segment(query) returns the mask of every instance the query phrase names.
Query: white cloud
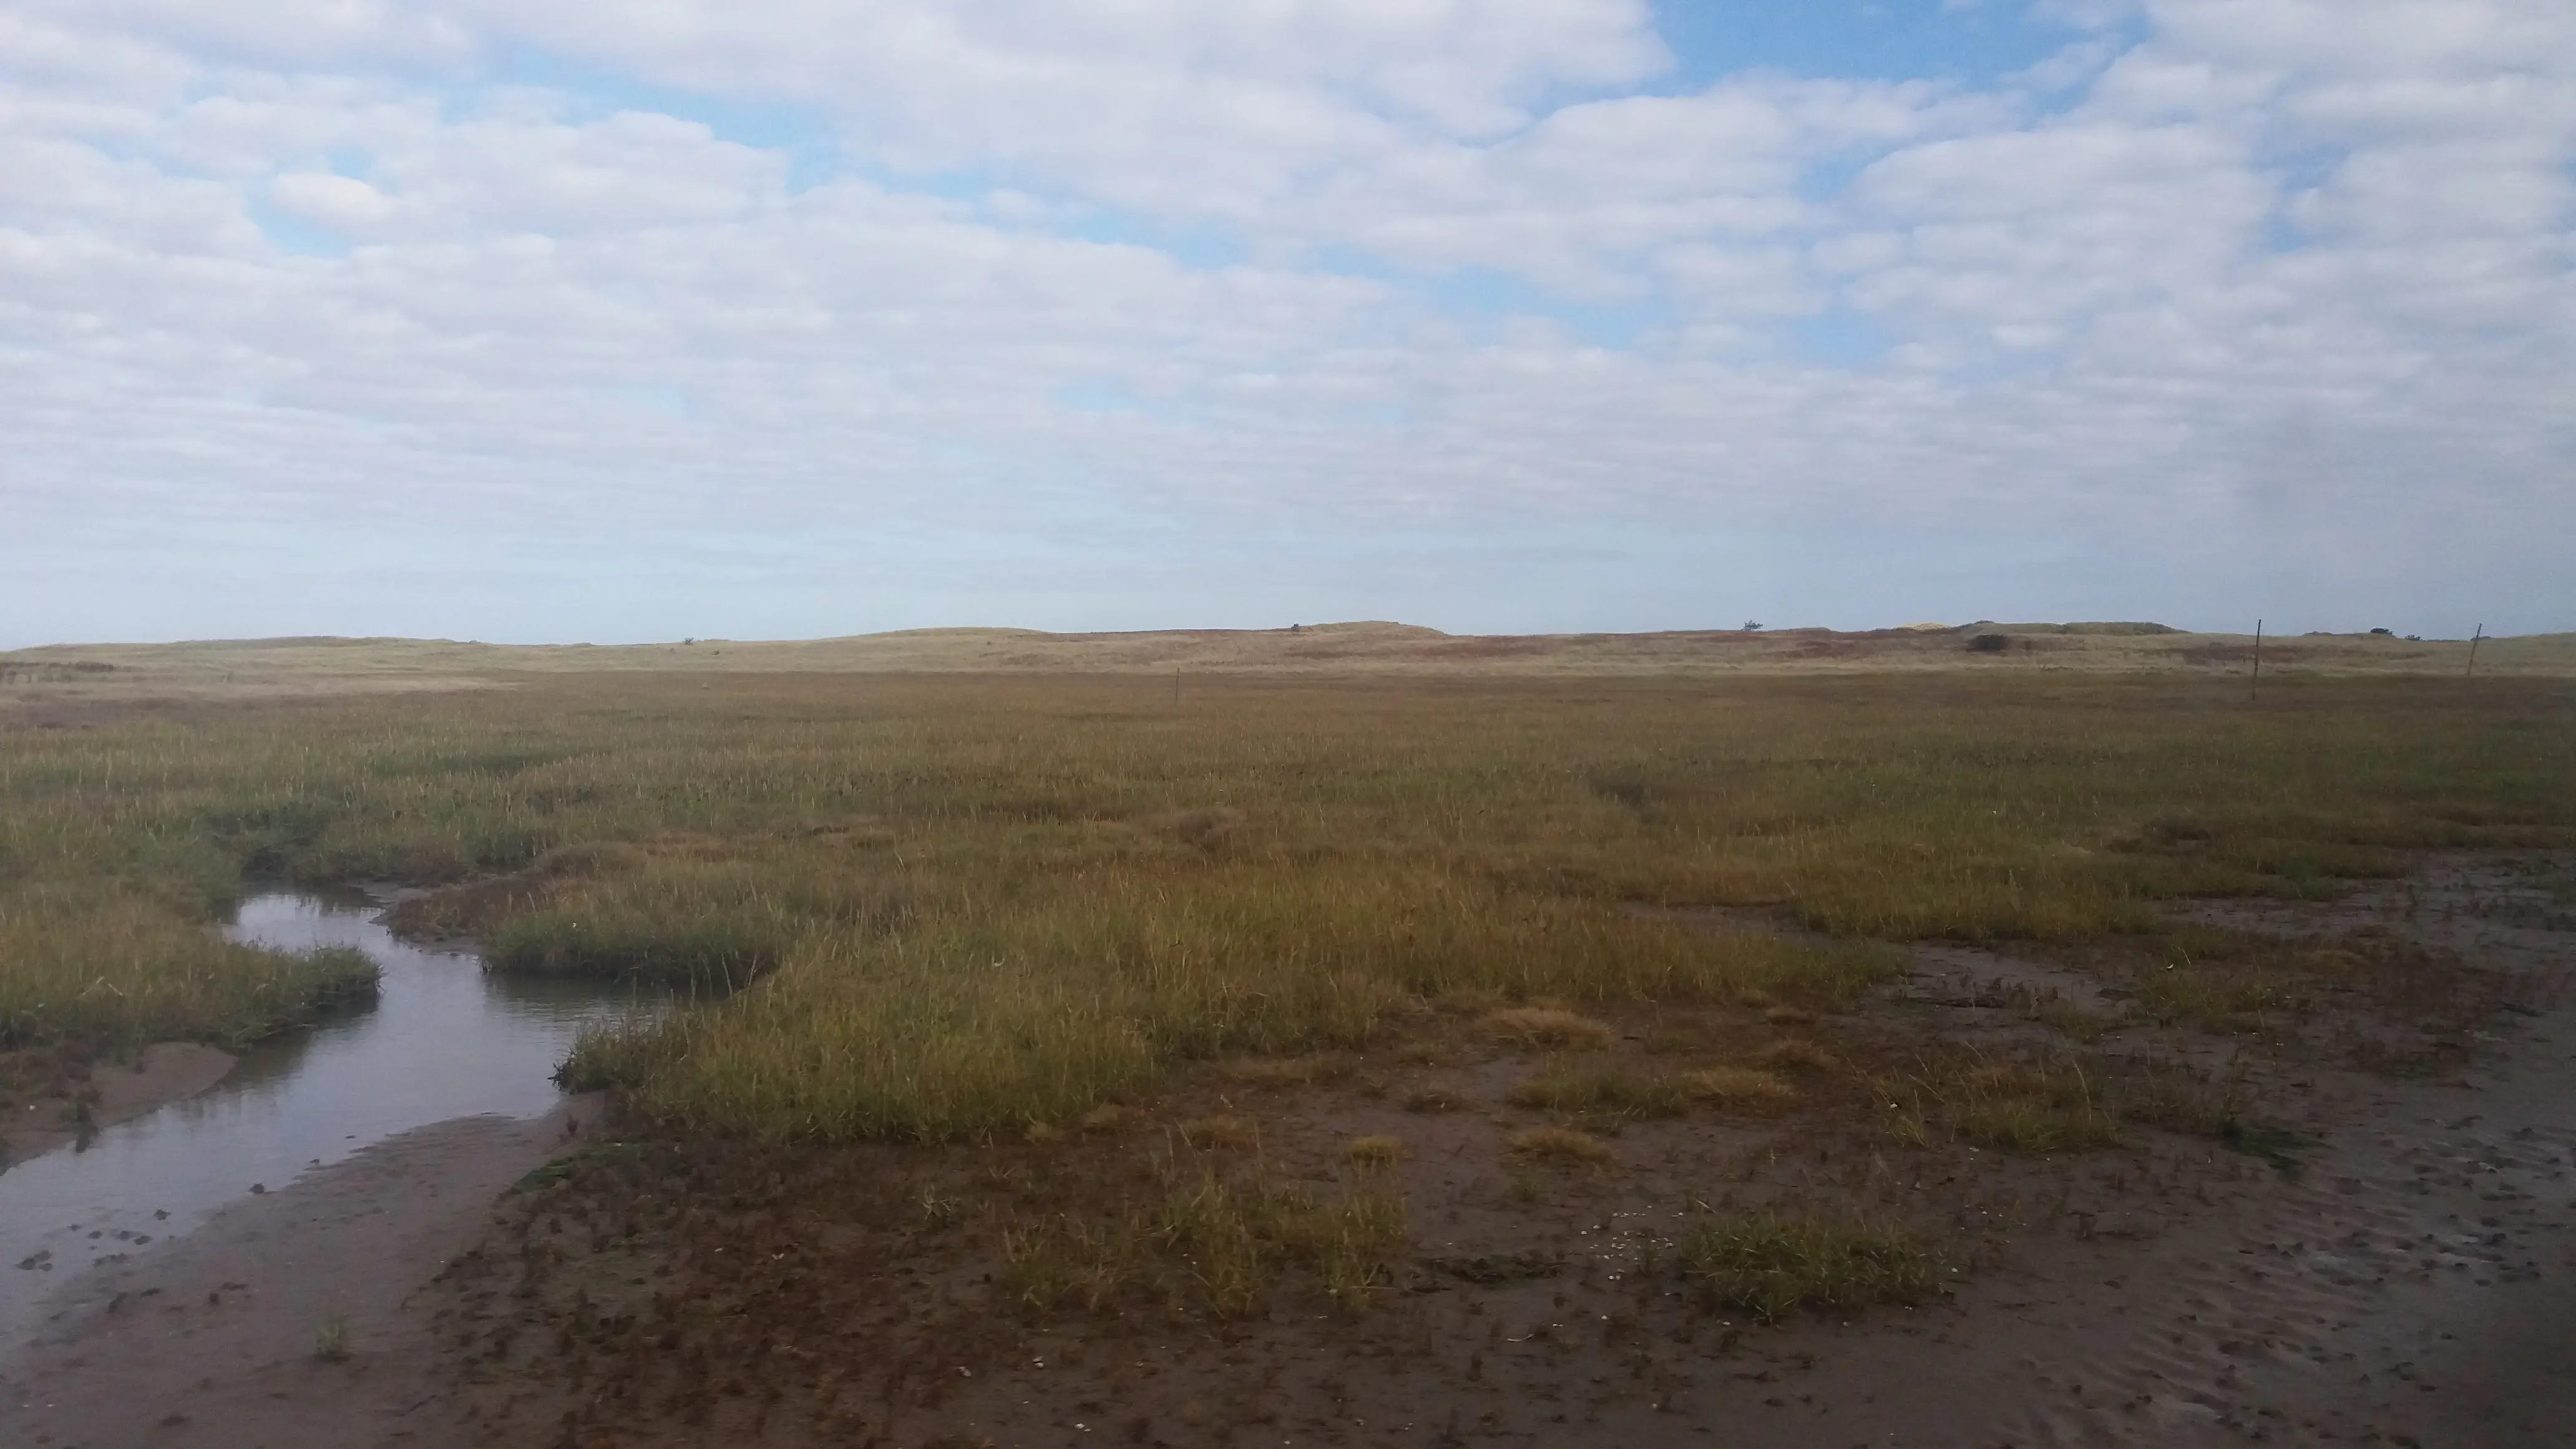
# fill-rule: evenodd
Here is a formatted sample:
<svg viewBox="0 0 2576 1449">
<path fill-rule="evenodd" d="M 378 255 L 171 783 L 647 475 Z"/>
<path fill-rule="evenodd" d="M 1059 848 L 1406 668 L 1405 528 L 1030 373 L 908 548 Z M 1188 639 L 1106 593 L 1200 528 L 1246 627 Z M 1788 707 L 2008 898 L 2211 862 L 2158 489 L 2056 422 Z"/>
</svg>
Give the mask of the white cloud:
<svg viewBox="0 0 2576 1449">
<path fill-rule="evenodd" d="M 277 177 L 269 186 L 270 196 L 281 208 L 319 224 L 354 231 L 366 231 L 391 218 L 395 209 L 393 200 L 365 181 L 326 173 L 296 173 Z"/>
<path fill-rule="evenodd" d="M 2487 559 L 2576 528 L 2567 376 L 2576 356 L 2576 21 L 2515 5 L 2155 1 L 2042 68 L 1987 89 L 1749 74 L 1675 91 L 1647 7 L 1626 0 L 844 5 L 84 4 L 40 2 L 0 17 L 0 505 L 25 536 L 72 547 L 114 518 L 288 529 L 319 516 L 426 538 L 570 529 L 639 549 L 721 532 L 795 541 L 873 527 L 1032 539 L 1129 528 L 1306 530 L 1321 538 L 1628 518 L 1671 528 L 1947 525 L 1963 516 L 2188 558 L 2230 533 L 2340 550 L 2346 581 L 2410 573 L 2429 488 Z M 663 110 L 658 85 L 811 115 L 826 139 L 795 148 Z M 527 46 L 624 81 L 568 96 L 507 66 Z M 2528 588 L 2576 625 L 2576 596 Z"/>
</svg>

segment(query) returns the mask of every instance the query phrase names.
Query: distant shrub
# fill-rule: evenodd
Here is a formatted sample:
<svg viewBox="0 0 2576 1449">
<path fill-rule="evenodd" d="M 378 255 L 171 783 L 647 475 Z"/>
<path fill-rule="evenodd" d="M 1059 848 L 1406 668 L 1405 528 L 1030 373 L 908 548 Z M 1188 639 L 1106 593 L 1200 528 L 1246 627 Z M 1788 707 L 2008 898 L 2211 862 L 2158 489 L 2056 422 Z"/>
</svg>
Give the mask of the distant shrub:
<svg viewBox="0 0 2576 1449">
<path fill-rule="evenodd" d="M 1997 633 L 1982 633 L 1971 637 L 1967 646 L 1970 652 L 1985 653 L 2002 653 L 2010 650 L 2012 642 L 2010 636 Z"/>
</svg>

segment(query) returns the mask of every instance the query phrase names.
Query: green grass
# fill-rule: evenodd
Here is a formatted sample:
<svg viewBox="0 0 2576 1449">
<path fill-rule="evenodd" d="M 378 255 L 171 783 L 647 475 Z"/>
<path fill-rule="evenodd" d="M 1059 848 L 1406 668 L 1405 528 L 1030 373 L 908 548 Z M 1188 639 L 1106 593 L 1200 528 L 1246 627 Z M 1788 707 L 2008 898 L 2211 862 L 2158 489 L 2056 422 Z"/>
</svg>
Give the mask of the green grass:
<svg viewBox="0 0 2576 1449">
<path fill-rule="evenodd" d="M 1246 1318 L 1262 1311 L 1283 1271 L 1302 1269 L 1329 1300 L 1352 1314 L 1365 1308 L 1411 1240 L 1404 1199 L 1374 1180 L 1353 1183 L 1337 1198 L 1327 1199 L 1257 1174 L 1229 1179 L 1210 1171 L 1194 1176 L 1168 1174 L 1160 1202 L 1126 1206 L 1102 1222 L 1064 1217 L 1004 1231 L 1000 1285 L 1006 1296 L 1039 1314 L 1073 1305 L 1094 1312 L 1126 1298 L 1151 1294 L 1176 1309 L 1205 1311 L 1221 1318 Z"/>
<path fill-rule="evenodd" d="M 1687 1111 L 1693 1099 L 1684 1086 L 1671 1077 L 1614 1069 L 1574 1069 L 1558 1066 L 1515 1084 L 1507 1099 L 1516 1106 L 1566 1115 L 1594 1114 L 1630 1118 L 1670 1117 Z"/>
<path fill-rule="evenodd" d="M 1717 1303 L 1774 1321 L 1801 1309 L 1850 1310 L 1883 1303 L 1914 1304 L 1941 1292 L 1940 1267 L 1936 1257 L 1904 1233 L 1860 1224 L 1762 1213 L 1704 1222 L 1687 1233 L 1675 1251 L 1687 1278 L 1706 1290 Z"/>
<path fill-rule="evenodd" d="M 373 997 L 379 970 L 361 954 L 340 948 L 288 954 L 226 943 L 197 923 L 175 916 L 153 900 L 106 886 L 52 886 L 0 893 L 0 1050 L 65 1046 L 84 1053 L 126 1051 L 161 1040 L 194 1039 L 237 1047 L 337 1005 Z"/>
<path fill-rule="evenodd" d="M 136 1018 L 184 1036 L 244 1030 L 301 1009 L 292 968 L 215 951 L 195 939 L 250 881 L 507 883 L 409 913 L 423 928 L 479 933 L 497 968 L 653 977 L 740 992 L 655 1026 L 585 1042 L 569 1073 L 602 1084 L 673 1129 L 791 1140 L 955 1137 L 1069 1122 L 1191 1060 L 1365 1046 L 1416 1019 L 1425 1002 L 1577 1014 L 1622 1004 L 1778 1005 L 1802 1013 L 1844 1010 L 1896 968 L 1873 938 L 2094 940 L 2150 924 L 2160 902 L 2187 895 L 2326 896 L 2396 869 L 2419 848 L 2552 845 L 2576 840 L 2576 684 L 2547 680 L 2288 680 L 2250 709 L 2234 685 L 2176 677 L 2058 676 L 2040 672 L 1734 680 L 1197 679 L 1176 707 L 1165 683 L 1112 677 L 528 676 L 516 688 L 197 707 L 62 730 L 0 729 L 0 919 L 85 902 L 0 964 L 14 1031 L 40 1036 L 92 1021 L 103 1008 L 41 982 L 21 962 L 160 1003 Z M 1637 906 L 1770 908 L 1819 936 L 1721 934 Z"/>
<path fill-rule="evenodd" d="M 1912 1077 L 1878 1084 L 1878 1092 L 1895 1110 L 1893 1129 L 1900 1140 L 1919 1145 L 1935 1123 L 1976 1145 L 2032 1154 L 2088 1151 L 2117 1145 L 2124 1139 L 2120 1120 L 2079 1065 L 2062 1061 L 2031 1063 L 1992 1060 L 1972 1053 L 1931 1059 Z"/>
</svg>

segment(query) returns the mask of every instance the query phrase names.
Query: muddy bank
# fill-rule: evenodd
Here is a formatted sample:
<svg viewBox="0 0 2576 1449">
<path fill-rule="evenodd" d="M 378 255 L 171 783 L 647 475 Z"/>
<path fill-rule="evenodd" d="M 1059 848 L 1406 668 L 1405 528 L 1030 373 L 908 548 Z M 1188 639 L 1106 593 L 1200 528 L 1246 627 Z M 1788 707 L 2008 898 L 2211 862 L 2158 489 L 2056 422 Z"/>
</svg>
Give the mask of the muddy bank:
<svg viewBox="0 0 2576 1449">
<path fill-rule="evenodd" d="M 45 1446 L 173 1445 L 201 1449 L 265 1446 L 463 1445 L 476 1442 L 441 1389 L 431 1314 L 418 1291 L 485 1231 L 492 1202 L 521 1177 L 579 1139 L 599 1110 L 595 1100 L 576 1098 L 539 1120 L 474 1117 L 411 1131 L 218 1213 L 196 1232 L 74 1277 L 48 1298 L 32 1340 L 0 1370 L 0 1444 Z"/>
<path fill-rule="evenodd" d="M 1134 1109 L 1127 1127 L 952 1150 L 883 1147 L 791 1154 L 693 1144 L 603 1159 L 506 1208 L 504 1232 L 454 1276 L 453 1364 L 494 1446 L 682 1444 L 1346 1444 L 1921 1446 L 2318 1444 L 2556 1446 L 2576 1410 L 2576 1017 L 2564 990 L 2576 943 L 2576 860 L 2450 857 L 2330 907 L 2213 903 L 2193 913 L 2298 939 L 2419 942 L 2412 969 L 2461 973 L 2467 1006 L 2389 1016 L 2354 987 L 2277 1031 L 2225 1037 L 2137 1016 L 2094 1048 L 2090 1062 L 2141 1052 L 2240 1073 L 2255 1136 L 2131 1125 L 2117 1146 L 2009 1152 L 1946 1139 L 1908 1144 L 1880 1116 L 1834 1117 L 1827 1073 L 1800 1076 L 1807 1117 L 1599 1121 L 1617 1160 L 1596 1171 L 1538 1173 L 1510 1162 L 1511 1087 L 1542 1064 L 1480 1049 L 1357 1057 L 1297 1084 L 1224 1070 Z M 1414 1244 L 1356 1319 L 1293 1282 L 1248 1316 L 1229 1318 L 1125 1288 L 1035 1311 L 997 1281 L 1011 1232 L 1120 1209 L 1141 1156 L 1183 1151 L 1181 1120 L 1218 1109 L 1259 1119 L 1259 1157 L 1326 1196 L 1354 1135 L 1396 1137 Z M 1957 1292 L 1913 1306 L 1799 1314 L 1773 1327 L 1710 1300 L 1672 1267 L 1675 1223 L 1783 1199 L 1919 1226 L 1959 1269 Z M 1792 1025 L 1846 1054 L 1924 1039 L 2000 1053 L 2129 990 L 2135 978 L 2041 957 L 1931 944 L 1884 1002 L 1849 1018 Z M 1596 1055 L 1653 1069 L 1647 1033 L 1679 1025 L 1669 1011 Z"/>
<path fill-rule="evenodd" d="M 108 1063 L 92 1067 L 87 1086 L 94 1095 L 88 1103 L 85 1124 L 80 1104 L 68 1096 L 40 1098 L 0 1118 L 0 1164 L 13 1163 L 77 1142 L 85 1132 L 116 1125 L 214 1088 L 232 1071 L 238 1059 L 229 1053 L 200 1043 L 175 1042 L 150 1045 L 130 1063 Z"/>
</svg>

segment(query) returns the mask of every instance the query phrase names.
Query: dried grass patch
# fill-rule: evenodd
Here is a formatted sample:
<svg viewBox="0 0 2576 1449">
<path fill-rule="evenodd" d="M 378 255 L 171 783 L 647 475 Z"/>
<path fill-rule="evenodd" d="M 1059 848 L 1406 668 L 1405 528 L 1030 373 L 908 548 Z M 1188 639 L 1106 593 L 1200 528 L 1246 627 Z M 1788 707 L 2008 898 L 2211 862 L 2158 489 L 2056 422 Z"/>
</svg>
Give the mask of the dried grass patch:
<svg viewBox="0 0 2576 1449">
<path fill-rule="evenodd" d="M 1607 1166 L 1616 1162 L 1616 1154 L 1609 1144 L 1590 1134 L 1576 1129 L 1552 1125 L 1542 1125 L 1516 1131 L 1507 1138 L 1507 1150 L 1516 1157 L 1562 1165 Z"/>
<path fill-rule="evenodd" d="M 1554 1007 L 1522 1007 L 1495 1011 L 1483 1017 L 1482 1025 L 1487 1032 L 1525 1047 L 1584 1050 L 1605 1050 L 1617 1042 L 1619 1032 L 1609 1023 Z"/>
</svg>

